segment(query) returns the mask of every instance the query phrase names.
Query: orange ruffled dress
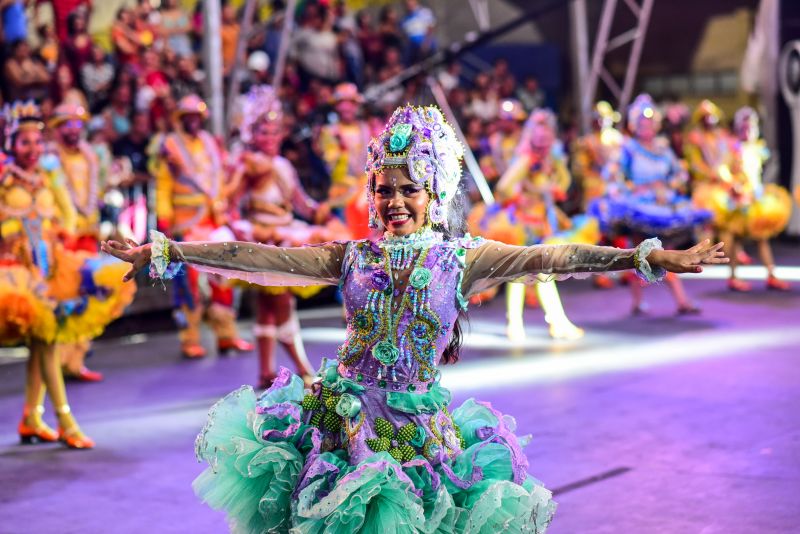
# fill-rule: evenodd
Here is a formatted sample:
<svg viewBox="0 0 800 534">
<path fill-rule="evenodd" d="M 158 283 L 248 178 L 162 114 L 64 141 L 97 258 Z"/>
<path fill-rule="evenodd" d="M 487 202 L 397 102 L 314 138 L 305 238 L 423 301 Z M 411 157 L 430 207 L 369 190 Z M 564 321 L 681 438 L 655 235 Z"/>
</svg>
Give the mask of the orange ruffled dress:
<svg viewBox="0 0 800 534">
<path fill-rule="evenodd" d="M 61 241 L 74 226 L 75 212 L 64 187 L 59 167 L 51 160 L 46 159 L 33 171 L 25 171 L 10 163 L 0 169 L 0 345 L 11 345 L 23 343 L 31 339 L 39 339 L 49 343 L 68 343 L 89 340 L 100 335 L 109 323 L 120 316 L 135 294 L 136 284 L 121 282 L 128 266 L 110 258 L 65 250 Z"/>
</svg>

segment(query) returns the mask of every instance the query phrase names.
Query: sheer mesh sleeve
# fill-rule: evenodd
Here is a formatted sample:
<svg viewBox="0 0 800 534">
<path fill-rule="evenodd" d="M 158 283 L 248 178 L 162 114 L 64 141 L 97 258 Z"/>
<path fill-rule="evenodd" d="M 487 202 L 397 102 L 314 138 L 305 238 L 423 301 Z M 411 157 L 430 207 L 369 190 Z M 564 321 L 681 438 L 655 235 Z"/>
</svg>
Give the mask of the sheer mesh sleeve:
<svg viewBox="0 0 800 534">
<path fill-rule="evenodd" d="M 178 243 L 172 242 L 171 246 L 176 260 L 188 263 L 202 271 L 238 279 L 265 286 L 287 286 L 334 285 L 338 283 L 343 271 L 343 263 L 348 247 L 347 242 L 332 242 L 319 245 L 298 247 L 282 247 L 244 242 L 190 242 Z"/>
<path fill-rule="evenodd" d="M 479 247 L 467 250 L 465 271 L 461 289 L 465 298 L 505 282 L 533 283 L 539 281 L 560 280 L 572 277 L 585 277 L 597 272 L 633 269 L 635 250 L 610 247 L 577 244 L 557 245 L 537 245 L 525 247 L 509 245 L 495 241 L 487 241 Z"/>
</svg>

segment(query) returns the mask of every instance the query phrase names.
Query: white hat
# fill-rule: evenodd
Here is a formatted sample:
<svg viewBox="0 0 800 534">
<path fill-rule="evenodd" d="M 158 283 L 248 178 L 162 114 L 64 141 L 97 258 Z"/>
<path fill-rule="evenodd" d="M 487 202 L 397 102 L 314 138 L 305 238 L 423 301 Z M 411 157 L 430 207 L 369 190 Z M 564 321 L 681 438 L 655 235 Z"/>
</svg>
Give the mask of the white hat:
<svg viewBox="0 0 800 534">
<path fill-rule="evenodd" d="M 247 61 L 247 69 L 254 71 L 263 72 L 267 71 L 270 65 L 270 59 L 267 53 L 260 50 L 258 50 L 251 53 Z"/>
</svg>

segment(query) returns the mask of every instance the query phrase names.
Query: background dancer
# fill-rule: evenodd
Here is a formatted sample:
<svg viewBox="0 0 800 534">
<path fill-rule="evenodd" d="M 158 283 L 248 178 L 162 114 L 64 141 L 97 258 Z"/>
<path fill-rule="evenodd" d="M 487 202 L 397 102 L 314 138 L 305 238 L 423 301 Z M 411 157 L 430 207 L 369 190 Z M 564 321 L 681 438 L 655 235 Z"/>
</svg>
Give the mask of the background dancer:
<svg viewBox="0 0 800 534">
<path fill-rule="evenodd" d="M 157 208 L 158 226 L 175 239 L 213 239 L 212 234 L 221 228 L 219 235 L 233 234 L 223 226 L 227 223 L 228 200 L 235 186 L 225 179 L 224 153 L 211 134 L 203 130 L 203 122 L 209 114 L 205 102 L 195 95 L 189 95 L 180 101 L 175 116 L 180 125 L 178 131 L 168 134 L 163 142 L 157 174 Z M 207 354 L 200 341 L 200 326 L 204 310 L 199 289 L 197 271 L 188 269 L 177 277 L 174 290 L 175 319 L 178 325 L 183 357 L 200 358 Z M 207 311 L 209 322 L 215 335 L 219 351 L 253 351 L 253 345 L 240 338 L 235 321 L 236 315 L 233 305 L 233 289 L 226 281 L 210 276 L 211 302 Z"/>
<path fill-rule="evenodd" d="M 60 441 L 70 448 L 93 448 L 94 442 L 81 431 L 68 403 L 60 361 L 55 345 L 86 342 L 101 334 L 106 325 L 119 316 L 132 298 L 136 286 L 131 282 L 119 283 L 126 265 L 118 262 L 97 269 L 88 253 L 65 250 L 60 242 L 73 239 L 77 215 L 65 184 L 65 178 L 55 158 L 43 156 L 43 123 L 37 105 L 17 102 L 5 110 L 5 133 L 8 158 L 2 165 L 0 187 L 0 345 L 23 343 L 29 348 L 23 416 L 17 430 L 23 443 Z M 43 422 L 43 401 L 46 391 L 57 415 L 58 433 Z"/>
</svg>

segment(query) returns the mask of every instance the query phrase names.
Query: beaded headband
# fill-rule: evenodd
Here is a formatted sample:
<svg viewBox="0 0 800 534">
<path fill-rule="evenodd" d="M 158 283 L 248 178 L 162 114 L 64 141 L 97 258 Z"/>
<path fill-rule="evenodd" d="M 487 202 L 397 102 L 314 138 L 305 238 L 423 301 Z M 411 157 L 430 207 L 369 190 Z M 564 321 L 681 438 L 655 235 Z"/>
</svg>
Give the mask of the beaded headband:
<svg viewBox="0 0 800 534">
<path fill-rule="evenodd" d="M 627 116 L 628 128 L 632 130 L 636 129 L 640 120 L 643 118 L 651 119 L 658 125 L 660 125 L 662 117 L 661 113 L 654 103 L 650 95 L 644 93 L 637 96 L 633 103 L 629 107 Z"/>
<path fill-rule="evenodd" d="M 32 101 L 23 102 L 17 101 L 10 105 L 6 104 L 3 109 L 3 115 L 5 126 L 4 132 L 5 136 L 5 150 L 10 152 L 13 136 L 21 130 L 30 129 L 42 130 L 44 127 L 39 107 Z"/>
<path fill-rule="evenodd" d="M 252 87 L 242 100 L 242 122 L 240 130 L 240 137 L 243 142 L 248 143 L 252 142 L 252 131 L 255 126 L 262 122 L 280 122 L 283 118 L 283 111 L 281 103 L 278 98 L 276 93 L 272 87 L 268 85 L 257 85 Z"/>
<path fill-rule="evenodd" d="M 428 205 L 428 219 L 430 223 L 447 227 L 448 208 L 457 192 L 461 176 L 461 162 L 464 152 L 464 148 L 438 108 L 434 106 L 417 107 L 406 105 L 396 109 L 383 130 L 369 145 L 365 171 L 368 177 L 367 191 L 369 208 L 369 223 L 371 228 L 378 228 L 379 224 L 375 204 L 374 192 L 376 176 L 385 168 L 407 168 L 412 181 L 425 187 L 432 198 Z"/>
</svg>

